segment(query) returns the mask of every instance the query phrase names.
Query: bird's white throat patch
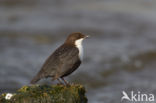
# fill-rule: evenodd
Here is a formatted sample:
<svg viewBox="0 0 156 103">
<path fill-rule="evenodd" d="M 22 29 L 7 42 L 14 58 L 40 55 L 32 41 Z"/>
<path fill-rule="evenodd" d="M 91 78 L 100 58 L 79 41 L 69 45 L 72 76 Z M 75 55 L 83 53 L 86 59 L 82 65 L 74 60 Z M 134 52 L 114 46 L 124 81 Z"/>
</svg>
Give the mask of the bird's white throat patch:
<svg viewBox="0 0 156 103">
<path fill-rule="evenodd" d="M 82 44 L 83 38 L 76 40 L 75 43 L 76 46 L 79 50 L 79 54 L 80 60 L 83 60 L 83 45 Z"/>
</svg>

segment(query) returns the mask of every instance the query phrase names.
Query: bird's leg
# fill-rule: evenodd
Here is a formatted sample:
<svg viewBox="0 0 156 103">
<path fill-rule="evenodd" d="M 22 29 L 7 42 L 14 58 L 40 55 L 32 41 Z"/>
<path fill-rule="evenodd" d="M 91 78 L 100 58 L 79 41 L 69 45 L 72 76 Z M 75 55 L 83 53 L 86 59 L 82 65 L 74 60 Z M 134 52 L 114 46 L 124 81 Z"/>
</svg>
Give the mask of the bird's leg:
<svg viewBox="0 0 156 103">
<path fill-rule="evenodd" d="M 69 84 L 62 76 L 61 80 L 62 79 L 66 85 L 70 85 Z"/>
<path fill-rule="evenodd" d="M 59 78 L 56 79 L 59 81 L 59 84 L 63 84 Z"/>
</svg>

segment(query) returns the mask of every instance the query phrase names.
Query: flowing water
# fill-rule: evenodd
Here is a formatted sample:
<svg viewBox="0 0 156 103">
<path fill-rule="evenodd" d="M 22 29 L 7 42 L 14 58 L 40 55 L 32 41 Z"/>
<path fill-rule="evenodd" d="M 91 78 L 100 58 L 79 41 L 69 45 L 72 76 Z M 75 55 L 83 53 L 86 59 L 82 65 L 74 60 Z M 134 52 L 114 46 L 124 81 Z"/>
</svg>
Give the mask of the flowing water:
<svg viewBox="0 0 156 103">
<path fill-rule="evenodd" d="M 67 35 L 72 32 L 80 32 L 91 35 L 89 39 L 84 41 L 84 61 L 77 71 L 68 77 L 66 79 L 72 82 L 83 84 L 87 89 L 87 96 L 89 100 L 89 103 L 118 103 L 121 101 L 122 91 L 130 92 L 131 91 L 139 91 L 143 93 L 151 93 L 156 94 L 156 84 L 155 80 L 156 76 L 156 14 L 156 2 L 153 0 L 145 1 L 147 0 L 106 0 L 102 1 L 84 0 L 77 1 L 67 0 L 66 2 L 62 0 L 39 0 L 41 1 L 34 0 L 32 1 L 12 0 L 12 2 L 8 0 L 2 0 L 0 4 L 0 92 L 12 92 L 24 85 L 28 85 L 33 76 L 37 73 L 46 59 L 59 45 L 63 43 Z M 42 80 L 38 83 L 51 83 L 51 80 Z"/>
</svg>

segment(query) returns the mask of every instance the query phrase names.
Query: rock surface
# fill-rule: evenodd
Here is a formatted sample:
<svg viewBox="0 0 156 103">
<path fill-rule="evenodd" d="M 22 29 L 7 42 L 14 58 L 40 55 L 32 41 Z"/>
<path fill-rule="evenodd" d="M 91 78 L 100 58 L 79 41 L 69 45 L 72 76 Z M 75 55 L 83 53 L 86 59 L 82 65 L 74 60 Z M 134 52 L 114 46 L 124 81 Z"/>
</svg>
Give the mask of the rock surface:
<svg viewBox="0 0 156 103">
<path fill-rule="evenodd" d="M 17 92 L 13 94 L 7 93 L 2 94 L 0 97 L 0 103 L 87 103 L 87 99 L 85 95 L 85 88 L 81 85 L 76 84 L 68 86 L 60 85 L 40 85 L 24 86 L 18 90 L 17 91 Z"/>
</svg>

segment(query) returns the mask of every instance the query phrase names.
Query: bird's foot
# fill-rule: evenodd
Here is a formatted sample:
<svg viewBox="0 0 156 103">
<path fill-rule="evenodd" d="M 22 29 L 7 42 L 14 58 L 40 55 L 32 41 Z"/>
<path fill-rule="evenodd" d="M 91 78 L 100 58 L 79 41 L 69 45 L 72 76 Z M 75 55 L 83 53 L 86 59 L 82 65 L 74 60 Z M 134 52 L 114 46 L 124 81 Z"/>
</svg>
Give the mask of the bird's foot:
<svg viewBox="0 0 156 103">
<path fill-rule="evenodd" d="M 61 78 L 64 82 L 66 86 L 70 86 L 72 84 L 70 83 L 63 78 Z"/>
<path fill-rule="evenodd" d="M 62 83 L 62 82 L 59 78 L 57 79 L 59 83 L 56 84 L 58 85 L 64 85 L 64 83 Z"/>
</svg>

